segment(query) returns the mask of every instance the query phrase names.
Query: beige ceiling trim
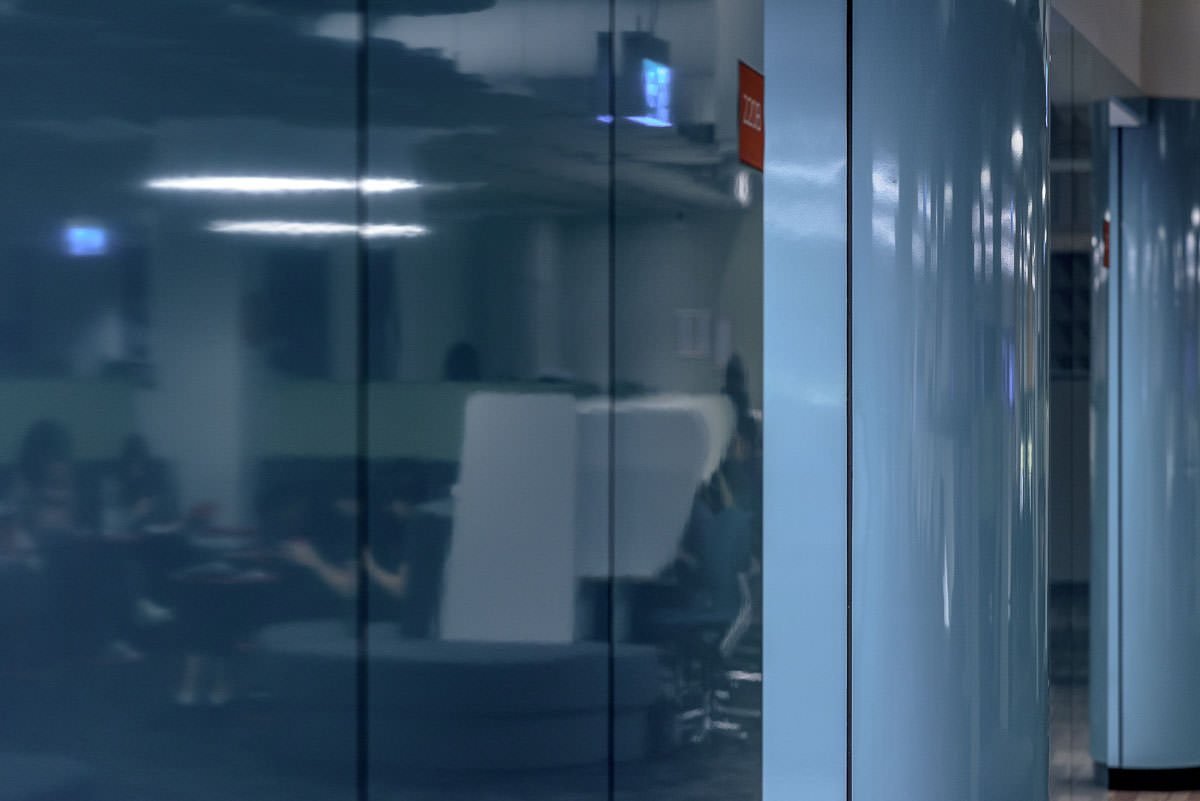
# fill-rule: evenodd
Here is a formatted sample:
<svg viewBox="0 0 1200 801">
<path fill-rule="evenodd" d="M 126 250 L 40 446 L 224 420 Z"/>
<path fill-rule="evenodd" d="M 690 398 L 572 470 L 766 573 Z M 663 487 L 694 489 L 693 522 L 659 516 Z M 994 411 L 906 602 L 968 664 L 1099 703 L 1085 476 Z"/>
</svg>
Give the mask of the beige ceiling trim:
<svg viewBox="0 0 1200 801">
<path fill-rule="evenodd" d="M 1140 3 L 1142 10 L 1142 72 L 1140 85 L 1151 97 L 1200 98 L 1200 49 L 1196 46 L 1200 38 L 1200 3 L 1195 0 L 1152 0 Z"/>
<path fill-rule="evenodd" d="M 1085 38 L 1131 82 L 1136 86 L 1143 87 L 1143 13 L 1141 0 L 1053 0 L 1053 6 L 1079 34 Z M 1190 3 L 1200 9 L 1200 3 L 1195 0 L 1183 0 L 1184 4 Z M 1166 4 L 1170 0 L 1153 0 L 1152 5 L 1162 2 Z"/>
<path fill-rule="evenodd" d="M 1200 0 L 1053 0 L 1053 6 L 1079 34 L 1085 38 L 1131 82 L 1148 96 L 1200 99 L 1200 6 Z"/>
</svg>

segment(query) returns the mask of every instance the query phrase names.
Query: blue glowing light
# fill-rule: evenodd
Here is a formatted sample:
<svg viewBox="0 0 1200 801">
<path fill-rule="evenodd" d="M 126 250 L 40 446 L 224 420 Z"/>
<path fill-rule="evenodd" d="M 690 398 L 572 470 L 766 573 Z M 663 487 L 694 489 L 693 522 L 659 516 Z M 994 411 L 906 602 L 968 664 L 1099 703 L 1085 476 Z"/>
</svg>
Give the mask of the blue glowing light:
<svg viewBox="0 0 1200 801">
<path fill-rule="evenodd" d="M 64 245 L 69 256 L 96 256 L 105 254 L 108 250 L 108 233 L 106 229 L 97 226 L 71 225 L 64 230 Z"/>
<path fill-rule="evenodd" d="M 646 114 L 628 118 L 632 121 L 656 127 L 665 127 L 671 125 L 670 112 L 672 74 L 670 67 L 649 59 L 642 59 L 642 80 L 646 110 Z"/>
</svg>

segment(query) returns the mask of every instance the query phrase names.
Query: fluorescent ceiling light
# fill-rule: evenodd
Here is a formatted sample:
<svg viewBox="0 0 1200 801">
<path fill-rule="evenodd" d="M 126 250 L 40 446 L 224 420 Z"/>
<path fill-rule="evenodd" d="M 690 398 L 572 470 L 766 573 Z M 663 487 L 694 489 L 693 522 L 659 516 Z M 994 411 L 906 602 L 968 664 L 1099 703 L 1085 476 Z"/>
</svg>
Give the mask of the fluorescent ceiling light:
<svg viewBox="0 0 1200 801">
<path fill-rule="evenodd" d="M 362 235 L 367 238 L 414 238 L 428 234 L 429 230 L 424 226 L 413 224 L 370 224 L 362 226 Z"/>
<path fill-rule="evenodd" d="M 366 238 L 413 238 L 428 234 L 429 230 L 424 226 L 413 224 L 369 224 L 361 226 L 347 223 L 311 221 L 263 220 L 249 221 L 215 221 L 208 226 L 209 231 L 219 233 L 295 236 L 326 236 L 359 234 Z"/>
<path fill-rule="evenodd" d="M 423 185 L 418 182 L 410 179 L 366 178 L 361 181 L 362 191 L 367 194 L 381 194 L 418 189 Z"/>
<path fill-rule="evenodd" d="M 190 192 L 228 193 L 245 194 L 274 194 L 354 191 L 359 187 L 364 194 L 381 194 L 413 190 L 423 185 L 413 179 L 391 178 L 365 178 L 360 182 L 355 180 L 302 177 L 242 176 L 189 176 L 154 179 L 147 182 L 146 186 L 151 189 Z"/>
</svg>

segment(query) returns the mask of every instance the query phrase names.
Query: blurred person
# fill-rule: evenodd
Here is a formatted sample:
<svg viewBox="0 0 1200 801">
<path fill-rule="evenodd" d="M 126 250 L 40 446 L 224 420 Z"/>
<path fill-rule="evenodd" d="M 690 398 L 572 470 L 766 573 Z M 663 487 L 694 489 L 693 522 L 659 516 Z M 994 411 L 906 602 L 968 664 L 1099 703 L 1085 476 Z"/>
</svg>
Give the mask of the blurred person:
<svg viewBox="0 0 1200 801">
<path fill-rule="evenodd" d="M 311 609 L 332 613 L 342 610 L 346 603 L 354 598 L 358 586 L 356 559 L 358 504 L 355 499 L 342 497 L 334 501 L 330 509 L 320 509 L 310 514 L 308 504 L 298 498 L 292 498 L 286 513 L 290 528 L 284 532 L 280 547 L 282 558 L 293 568 L 286 580 L 292 583 L 291 598 L 295 605 L 285 613 L 292 615 Z"/>
<path fill-rule="evenodd" d="M 735 419 L 740 419 L 750 415 L 750 402 L 747 373 L 744 363 L 738 354 L 732 354 L 726 364 L 724 383 L 720 392 L 728 397 L 734 406 Z"/>
<path fill-rule="evenodd" d="M 129 597 L 124 568 L 114 553 L 100 544 L 80 519 L 72 439 L 66 429 L 56 421 L 45 419 L 35 422 L 24 435 L 17 457 L 17 478 L 12 497 L 17 520 L 45 567 L 47 606 L 54 618 L 52 622 L 58 632 L 58 646 L 67 656 L 95 652 L 107 661 L 123 662 L 140 660 L 143 654 L 130 642 L 133 626 L 133 600 Z"/>
<path fill-rule="evenodd" d="M 183 522 L 179 514 L 177 498 L 165 469 L 152 453 L 146 441 L 142 436 L 134 434 L 127 438 L 116 464 L 114 475 L 117 490 L 116 497 L 123 526 L 130 534 L 148 530 L 153 534 L 182 529 Z"/>
<path fill-rule="evenodd" d="M 443 364 L 443 380 L 453 382 L 480 382 L 482 374 L 479 353 L 473 344 L 463 341 L 459 341 L 452 345 L 447 352 Z"/>
<path fill-rule="evenodd" d="M 5 665 L 28 663 L 30 659 L 40 654 L 40 630 L 44 613 L 45 587 L 43 562 L 31 538 L 18 521 L 15 508 L 7 502 L 0 502 L 0 640 L 9 646 L 1 650 Z"/>
<path fill-rule="evenodd" d="M 72 442 L 69 434 L 63 426 L 56 421 L 44 419 L 33 423 L 23 437 L 16 460 L 16 481 L 13 500 L 18 509 L 22 524 L 44 545 L 55 544 L 82 534 L 78 524 L 78 501 L 76 493 Z"/>
<path fill-rule="evenodd" d="M 152 453 L 144 437 L 132 433 L 126 440 L 110 474 L 105 479 L 102 508 L 103 527 L 105 535 L 132 538 L 134 544 L 126 551 L 124 563 L 130 595 L 134 597 L 138 619 L 145 624 L 167 623 L 174 618 L 173 611 L 160 600 L 167 595 L 167 575 L 177 566 L 182 546 L 176 537 L 169 541 L 162 539 L 163 535 L 178 534 L 184 530 L 185 522 L 179 514 L 177 497 L 165 466 Z"/>
<path fill-rule="evenodd" d="M 221 707 L 234 699 L 235 689 L 229 663 L 237 642 L 262 624 L 315 618 L 348 617 L 357 586 L 354 527 L 357 510 L 353 500 L 339 499 L 326 507 L 314 499 L 319 494 L 310 486 L 295 484 L 276 489 L 265 499 L 261 512 L 261 533 L 267 556 L 274 564 L 267 571 L 246 565 L 237 566 L 222 559 L 198 564 L 175 575 L 180 589 L 180 624 L 184 656 L 183 669 L 175 694 L 176 705 L 189 708 L 202 702 Z"/>
</svg>

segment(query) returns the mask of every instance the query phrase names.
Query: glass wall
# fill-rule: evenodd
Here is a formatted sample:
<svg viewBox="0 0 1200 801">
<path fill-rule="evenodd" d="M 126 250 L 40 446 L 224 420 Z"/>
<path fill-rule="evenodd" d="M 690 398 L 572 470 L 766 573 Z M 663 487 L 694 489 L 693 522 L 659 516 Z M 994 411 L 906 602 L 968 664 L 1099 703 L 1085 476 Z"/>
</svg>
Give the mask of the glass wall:
<svg viewBox="0 0 1200 801">
<path fill-rule="evenodd" d="M 1117 329 L 1109 324 L 1107 309 L 1111 287 L 1102 234 L 1105 219 L 1112 217 L 1108 174 L 1113 134 L 1109 131 L 1109 97 L 1132 97 L 1138 90 L 1058 13 L 1051 13 L 1049 98 L 1051 103 L 1049 252 L 1050 256 L 1050 493 L 1048 626 L 1051 724 L 1050 795 L 1053 800 L 1103 798 L 1105 791 L 1094 774 L 1093 761 L 1106 763 L 1104 731 L 1108 722 L 1106 645 L 1110 625 L 1107 610 L 1109 471 L 1115 475 L 1115 461 L 1109 459 L 1109 427 L 1116 423 L 1109 415 L 1111 348 Z M 1114 227 L 1109 262 L 1116 260 L 1117 235 Z"/>
<path fill-rule="evenodd" d="M 255 3 L 25 0 L 0 4 L 6 214 L 0 226 L 0 787 L 17 798 L 178 799 L 758 799 L 761 783 L 763 306 L 761 173 L 738 162 L 738 62 L 762 70 L 762 4 L 714 0 L 403 0 Z"/>
</svg>

